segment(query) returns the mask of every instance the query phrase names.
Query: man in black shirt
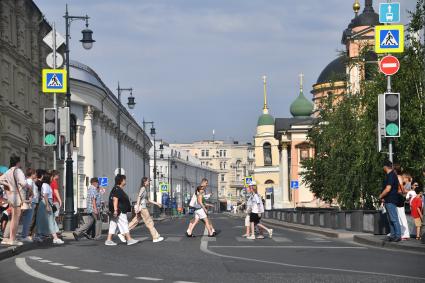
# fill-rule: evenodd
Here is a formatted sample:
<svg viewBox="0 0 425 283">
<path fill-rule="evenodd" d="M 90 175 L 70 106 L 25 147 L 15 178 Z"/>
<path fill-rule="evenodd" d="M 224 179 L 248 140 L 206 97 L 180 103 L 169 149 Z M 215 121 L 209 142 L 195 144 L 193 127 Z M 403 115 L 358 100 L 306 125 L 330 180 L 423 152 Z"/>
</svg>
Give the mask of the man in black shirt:
<svg viewBox="0 0 425 283">
<path fill-rule="evenodd" d="M 388 218 L 389 222 L 390 230 L 390 237 L 387 239 L 390 241 L 399 242 L 401 239 L 401 229 L 400 224 L 398 219 L 397 206 L 399 199 L 398 189 L 399 183 L 397 175 L 394 171 L 392 162 L 386 161 L 384 164 L 384 170 L 386 174 L 384 183 L 382 191 L 379 197 L 384 203 Z"/>
<path fill-rule="evenodd" d="M 118 228 L 121 234 L 124 235 L 128 245 L 132 245 L 138 243 L 138 240 L 131 238 L 129 231 L 127 215 L 128 212 L 131 212 L 131 205 L 128 196 L 123 189 L 126 184 L 126 175 L 117 175 L 115 178 L 115 185 L 110 194 L 109 199 L 109 209 L 111 213 L 111 217 L 108 235 L 105 245 L 110 246 L 114 246 L 117 244 L 112 241 L 112 237 L 115 233 L 117 228 Z"/>
</svg>

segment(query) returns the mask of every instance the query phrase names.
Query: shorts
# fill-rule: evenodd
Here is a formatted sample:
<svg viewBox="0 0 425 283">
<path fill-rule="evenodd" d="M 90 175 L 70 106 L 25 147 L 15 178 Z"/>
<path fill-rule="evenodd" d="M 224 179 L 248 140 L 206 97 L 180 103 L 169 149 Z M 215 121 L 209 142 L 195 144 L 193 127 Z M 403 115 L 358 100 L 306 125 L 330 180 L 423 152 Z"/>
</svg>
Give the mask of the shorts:
<svg viewBox="0 0 425 283">
<path fill-rule="evenodd" d="M 261 217 L 256 213 L 250 213 L 249 218 L 250 216 L 250 222 L 253 222 L 256 226 L 260 221 Z"/>
<path fill-rule="evenodd" d="M 195 210 L 195 217 L 197 217 L 202 220 L 203 219 L 207 218 L 207 214 L 205 213 L 204 209 L 200 208 L 202 209 L 199 209 Z"/>
<path fill-rule="evenodd" d="M 422 223 L 421 218 L 414 218 L 414 222 L 416 227 L 421 227 L 422 225 Z"/>
<path fill-rule="evenodd" d="M 13 207 L 20 207 L 22 203 L 21 200 L 21 199 L 17 191 L 6 191 L 7 195 L 7 199 L 10 206 Z"/>
<path fill-rule="evenodd" d="M 250 226 L 250 215 L 246 215 L 245 220 L 245 226 L 248 227 Z"/>
</svg>

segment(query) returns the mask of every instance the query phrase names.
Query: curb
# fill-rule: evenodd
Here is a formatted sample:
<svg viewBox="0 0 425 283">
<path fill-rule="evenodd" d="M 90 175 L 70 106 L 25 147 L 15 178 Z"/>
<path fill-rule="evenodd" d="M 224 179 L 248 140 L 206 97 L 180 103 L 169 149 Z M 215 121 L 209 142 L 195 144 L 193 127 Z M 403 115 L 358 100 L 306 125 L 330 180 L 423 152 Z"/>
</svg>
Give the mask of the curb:
<svg viewBox="0 0 425 283">
<path fill-rule="evenodd" d="M 285 222 L 279 220 L 264 218 L 262 218 L 261 221 L 266 224 L 277 226 L 303 232 L 313 233 L 322 235 L 328 237 L 332 238 L 347 239 L 352 239 L 357 234 L 353 233 L 344 231 L 334 231 L 329 229 L 323 228 L 318 228 L 310 226 L 294 224 Z M 246 216 L 244 215 L 242 216 L 228 213 L 225 214 L 232 217 L 243 218 Z"/>
<path fill-rule="evenodd" d="M 377 247 L 390 249 L 394 250 L 409 251 L 414 252 L 425 253 L 425 244 L 421 244 L 417 246 L 406 245 L 385 241 L 381 239 L 372 238 L 370 238 L 375 236 L 367 236 L 367 237 L 359 235 L 354 235 L 353 241 L 358 243 Z"/>
</svg>

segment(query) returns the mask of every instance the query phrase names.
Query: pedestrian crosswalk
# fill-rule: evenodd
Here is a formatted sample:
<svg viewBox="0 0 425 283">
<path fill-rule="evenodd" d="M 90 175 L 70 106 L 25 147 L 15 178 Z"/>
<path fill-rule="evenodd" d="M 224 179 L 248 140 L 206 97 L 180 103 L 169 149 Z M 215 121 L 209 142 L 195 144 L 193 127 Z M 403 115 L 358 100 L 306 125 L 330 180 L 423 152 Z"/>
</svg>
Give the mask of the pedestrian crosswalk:
<svg viewBox="0 0 425 283">
<path fill-rule="evenodd" d="M 328 243 L 332 242 L 331 240 L 323 237 L 307 237 L 295 240 L 288 237 L 283 237 L 285 236 L 279 234 L 275 236 L 270 240 L 267 235 L 263 241 L 271 241 L 277 243 L 293 243 L 299 240 L 304 240 L 309 242 L 320 243 Z M 164 242 L 168 242 L 173 243 L 180 242 L 184 240 L 193 241 L 193 238 L 188 238 L 184 236 L 174 236 L 176 235 L 170 236 L 164 235 Z M 214 237 L 210 237 L 198 235 L 199 236 L 194 239 L 201 238 L 202 241 L 215 242 L 219 241 L 222 239 L 228 240 L 229 238 L 224 236 Z M 229 237 L 236 242 L 246 243 L 248 242 L 252 242 L 254 241 L 241 236 Z M 152 238 L 146 237 L 136 237 L 135 239 L 141 242 L 150 242 Z M 260 238 L 258 241 L 262 241 Z"/>
</svg>

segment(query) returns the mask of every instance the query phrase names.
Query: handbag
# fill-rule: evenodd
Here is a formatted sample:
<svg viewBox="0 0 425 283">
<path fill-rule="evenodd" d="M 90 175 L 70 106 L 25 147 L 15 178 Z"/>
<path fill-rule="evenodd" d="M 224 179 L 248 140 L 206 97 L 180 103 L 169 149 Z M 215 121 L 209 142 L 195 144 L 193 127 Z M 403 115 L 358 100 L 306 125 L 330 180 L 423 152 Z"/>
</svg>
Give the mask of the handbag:
<svg viewBox="0 0 425 283">
<path fill-rule="evenodd" d="M 52 213 L 56 213 L 57 211 L 57 207 L 51 203 L 49 201 L 49 205 L 50 205 L 52 209 Z"/>
</svg>

